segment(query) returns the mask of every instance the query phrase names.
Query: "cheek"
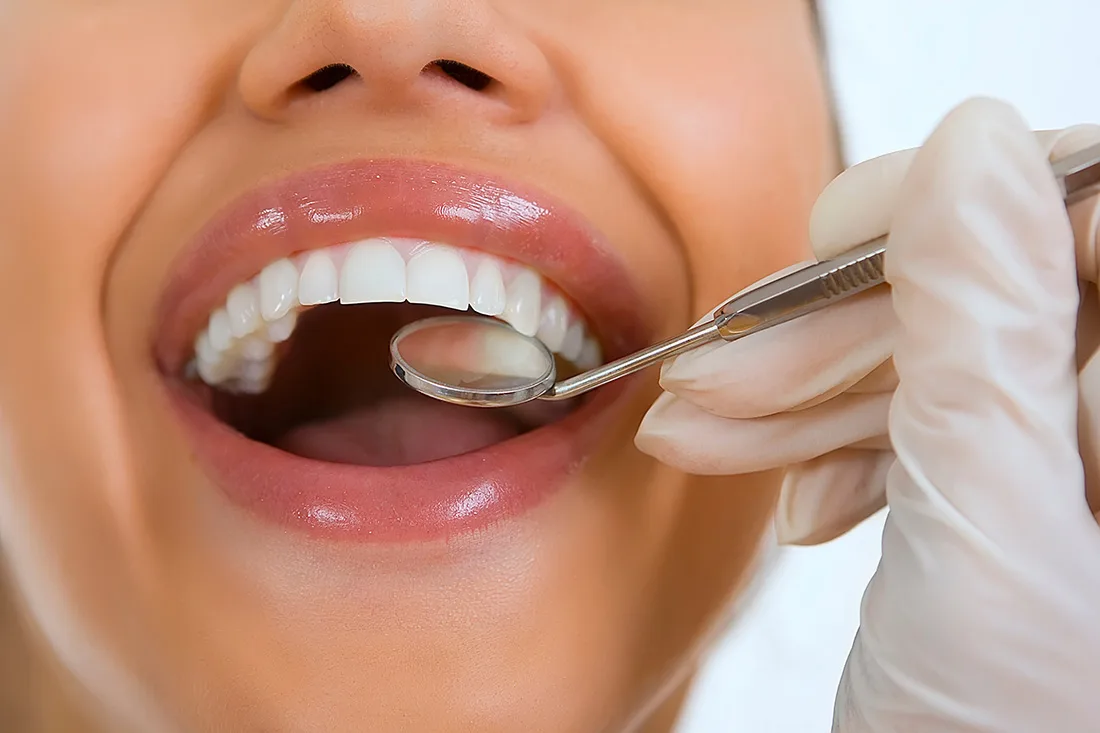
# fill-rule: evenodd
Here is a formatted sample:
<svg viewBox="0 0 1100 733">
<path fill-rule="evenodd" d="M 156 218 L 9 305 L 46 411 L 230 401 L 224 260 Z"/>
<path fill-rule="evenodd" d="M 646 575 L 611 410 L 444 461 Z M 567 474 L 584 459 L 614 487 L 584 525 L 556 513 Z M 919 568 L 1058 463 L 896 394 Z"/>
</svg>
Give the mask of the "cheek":
<svg viewBox="0 0 1100 733">
<path fill-rule="evenodd" d="M 219 60 L 194 49 L 232 47 L 210 33 L 241 31 L 232 17 L 222 26 L 198 22 L 210 0 L 187 3 L 79 3 L 60 0 L 34 0 L 0 22 L 0 197 L 0 331 L 6 350 L 0 362 L 0 534 L 5 538 L 4 549 L 32 603 L 60 614 L 78 607 L 84 618 L 125 619 L 125 587 L 105 588 L 102 581 L 127 575 L 118 571 L 142 540 L 135 520 L 132 466 L 123 439 L 126 434 L 102 326 L 102 289 L 115 244 L 172 157 L 211 102 L 196 91 L 218 88 L 211 78 Z M 50 597 L 63 586 L 70 599 Z M 60 586 L 51 584 L 59 574 L 66 578 Z"/>
<path fill-rule="evenodd" d="M 0 206 L 22 216 L 2 219 L 15 226 L 4 233 L 6 241 L 35 243 L 32 251 L 15 252 L 17 247 L 5 246 L 3 256 L 23 255 L 23 260 L 53 260 L 55 273 L 82 272 L 83 290 L 99 285 L 112 248 L 183 142 L 218 99 L 218 70 L 225 68 L 233 47 L 228 38 L 215 37 L 221 32 L 240 33 L 241 20 L 226 16 L 224 25 L 203 23 L 201 9 L 210 0 L 197 0 L 191 8 L 183 3 L 105 3 L 78 12 L 59 0 L 42 0 L 42 7 L 0 39 L 0 58 L 10 60 L 0 66 L 0 100 L 5 113 L 0 119 L 0 157 L 8 174 L 2 183 L 5 195 Z M 208 49 L 229 49 L 220 56 Z"/>
<path fill-rule="evenodd" d="M 833 155 L 827 98 L 808 11 L 801 0 L 754 3 L 731 0 L 692 0 L 690 13 L 677 2 L 651 3 L 626 9 L 622 2 L 606 3 L 584 23 L 561 27 L 561 63 L 570 63 L 585 115 L 637 176 L 681 240 L 693 279 L 693 311 L 701 313 L 758 278 L 808 256 L 807 228 L 811 206 L 832 171 Z M 577 40 L 578 33 L 592 33 L 591 38 Z M 632 23 L 620 22 L 628 12 Z M 567 49 L 585 49 L 573 56 Z"/>
<path fill-rule="evenodd" d="M 217 69 L 225 68 L 225 58 L 204 49 L 223 48 L 231 56 L 233 44 L 218 33 L 239 34 L 253 20 L 224 13 L 220 24 L 211 12 L 213 0 L 197 0 L 193 3 L 95 3 L 91 8 L 62 0 L 37 0 L 0 33 L 0 200 L 0 272 L 11 273 L 0 290 L 0 330 L 9 348 L 0 364 L 0 413 L 23 432 L 82 423 L 98 428 L 78 431 L 82 438 L 66 444 L 44 430 L 41 439 L 53 447 L 91 445 L 120 435 L 110 428 L 112 386 L 101 321 L 102 288 L 118 240 L 177 151 L 218 97 Z M 98 452 L 111 455 L 103 444 Z M 106 468 L 86 475 L 102 475 Z"/>
<path fill-rule="evenodd" d="M 684 139 L 711 140 L 715 143 L 689 143 L 685 155 L 692 163 L 671 200 L 683 235 L 694 275 L 696 313 L 708 310 L 765 275 L 812 256 L 808 241 L 809 216 L 814 202 L 830 175 L 832 156 L 826 105 L 812 63 L 799 67 L 789 58 L 779 59 L 769 74 L 759 77 L 746 73 L 730 80 L 730 95 L 702 112 L 699 128 L 710 128 L 706 134 L 677 134 Z"/>
</svg>

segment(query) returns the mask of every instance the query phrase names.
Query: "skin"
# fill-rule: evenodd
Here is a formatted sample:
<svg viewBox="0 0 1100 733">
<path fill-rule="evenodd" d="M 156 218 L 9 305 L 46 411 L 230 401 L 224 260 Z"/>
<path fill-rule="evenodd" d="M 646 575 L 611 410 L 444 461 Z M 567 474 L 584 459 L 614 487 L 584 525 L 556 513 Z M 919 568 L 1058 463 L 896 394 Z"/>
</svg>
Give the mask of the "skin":
<svg viewBox="0 0 1100 733">
<path fill-rule="evenodd" d="M 154 307 L 172 259 L 215 210 L 262 180 L 315 164 L 359 157 L 409 156 L 444 161 L 530 183 L 573 206 L 609 239 L 652 300 L 661 335 L 671 335 L 740 287 L 806 256 L 807 214 L 833 163 L 827 112 L 809 9 L 802 0 L 434 0 L 380 3 L 350 0 L 7 0 L 0 5 L 0 270 L 6 274 L 0 293 L 0 537 L 8 600 L 0 617 L 11 699 L 2 713 L 18 730 L 525 731 L 669 730 L 697 652 L 726 620 L 750 578 L 779 484 L 774 474 L 705 481 L 663 468 L 633 449 L 633 432 L 657 391 L 655 375 L 574 483 L 525 516 L 440 543 L 376 546 L 305 540 L 232 509 L 196 466 L 163 396 L 149 350 Z M 494 95 L 481 95 L 418 74 L 436 58 L 454 58 L 499 80 Z M 313 97 L 286 99 L 293 83 L 328 63 L 350 63 L 362 78 Z"/>
</svg>

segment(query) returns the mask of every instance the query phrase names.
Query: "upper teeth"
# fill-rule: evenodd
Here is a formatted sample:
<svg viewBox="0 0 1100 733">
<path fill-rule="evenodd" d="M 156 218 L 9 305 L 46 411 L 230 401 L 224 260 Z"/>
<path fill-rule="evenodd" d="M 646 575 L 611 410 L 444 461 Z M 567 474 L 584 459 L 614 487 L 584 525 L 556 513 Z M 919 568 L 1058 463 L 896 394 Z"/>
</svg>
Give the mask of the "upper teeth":
<svg viewBox="0 0 1100 733">
<path fill-rule="evenodd" d="M 564 296 L 531 269 L 480 252 L 412 239 L 377 238 L 313 251 L 268 264 L 257 277 L 230 290 L 224 305 L 213 312 L 205 329 L 196 337 L 194 369 L 205 383 L 245 393 L 262 393 L 269 385 L 277 358 L 273 345 L 291 338 L 301 308 L 338 301 L 345 304 L 403 302 L 437 305 L 502 318 L 521 333 L 539 338 L 549 349 L 585 370 L 597 366 L 602 359 L 598 343 L 588 335 L 584 321 L 568 304 Z"/>
</svg>

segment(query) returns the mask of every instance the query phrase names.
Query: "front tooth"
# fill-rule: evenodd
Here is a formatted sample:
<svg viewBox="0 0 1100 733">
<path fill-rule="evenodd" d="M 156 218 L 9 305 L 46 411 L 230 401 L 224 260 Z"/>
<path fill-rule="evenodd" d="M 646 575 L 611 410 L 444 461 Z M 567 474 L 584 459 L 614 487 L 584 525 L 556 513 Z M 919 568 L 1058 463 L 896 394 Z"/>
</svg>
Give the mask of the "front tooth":
<svg viewBox="0 0 1100 733">
<path fill-rule="evenodd" d="M 602 356 L 601 349 L 597 341 L 590 337 L 585 339 L 580 353 L 576 361 L 576 366 L 583 370 L 587 370 L 594 369 L 602 364 Z"/>
<path fill-rule="evenodd" d="M 231 344 L 233 336 L 231 328 L 228 314 L 225 308 L 219 308 L 211 314 L 208 325 L 208 333 L 210 342 L 212 347 L 219 352 L 228 350 Z"/>
<path fill-rule="evenodd" d="M 507 303 L 502 317 L 522 334 L 531 337 L 535 336 L 540 325 L 541 305 L 541 281 L 538 275 L 529 269 L 522 269 L 513 280 L 508 290 Z"/>
<path fill-rule="evenodd" d="M 506 306 L 507 298 L 503 277 L 500 268 L 495 261 L 487 257 L 482 260 L 470 286 L 470 305 L 477 312 L 490 316 L 497 316 L 503 313 Z"/>
<path fill-rule="evenodd" d="M 338 299 L 338 272 L 330 255 L 323 251 L 316 251 L 309 255 L 302 269 L 299 280 L 298 293 L 298 299 L 302 306 L 316 305 L 333 302 Z"/>
<path fill-rule="evenodd" d="M 254 286 L 249 283 L 241 283 L 231 290 L 227 299 L 226 306 L 231 331 L 234 336 L 241 338 L 254 332 L 261 324 L 261 317 L 259 309 L 258 294 Z"/>
<path fill-rule="evenodd" d="M 268 340 L 274 343 L 280 343 L 289 339 L 295 329 L 297 318 L 297 311 L 292 310 L 281 318 L 267 324 L 265 331 Z"/>
<path fill-rule="evenodd" d="M 578 320 L 569 328 L 561 349 L 560 354 L 567 360 L 576 364 L 584 345 L 585 337 L 585 329 L 583 324 Z"/>
<path fill-rule="evenodd" d="M 553 352 L 559 352 L 565 340 L 569 325 L 568 309 L 563 299 L 559 296 L 554 296 L 542 311 L 540 326 L 536 337 Z"/>
<path fill-rule="evenodd" d="M 378 302 L 404 302 L 406 295 L 406 266 L 403 258 L 393 246 L 383 239 L 358 243 L 352 246 L 343 265 L 339 287 L 341 303 L 348 304 Z"/>
<path fill-rule="evenodd" d="M 262 270 L 259 276 L 260 308 L 263 319 L 267 321 L 275 321 L 289 312 L 292 308 L 297 306 L 299 275 L 297 268 L 290 260 L 284 258 L 269 265 Z"/>
<path fill-rule="evenodd" d="M 465 311 L 469 304 L 469 279 L 463 259 L 453 248 L 441 245 L 431 245 L 417 253 L 410 259 L 407 269 L 407 295 L 409 302 L 441 306 Z"/>
</svg>

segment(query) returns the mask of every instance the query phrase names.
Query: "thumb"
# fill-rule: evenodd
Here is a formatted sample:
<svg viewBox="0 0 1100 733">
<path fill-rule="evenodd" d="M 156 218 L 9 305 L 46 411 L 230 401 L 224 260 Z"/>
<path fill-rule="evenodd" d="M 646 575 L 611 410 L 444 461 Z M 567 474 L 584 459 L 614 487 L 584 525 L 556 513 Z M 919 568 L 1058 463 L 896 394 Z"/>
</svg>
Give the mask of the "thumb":
<svg viewBox="0 0 1100 733">
<path fill-rule="evenodd" d="M 886 268 L 902 333 L 894 357 L 900 383 L 892 410 L 891 434 L 899 459 L 914 482 L 949 492 L 948 502 L 981 531 L 1001 536 L 1048 517 L 1065 517 L 1067 507 L 1083 502 L 1083 478 L 1077 447 L 1075 338 L 1078 292 L 1073 234 L 1044 152 L 1015 111 L 1000 102 L 976 100 L 957 109 L 927 143 L 910 168 L 895 221 Z M 1040 501 L 1035 484 L 1026 475 L 1046 486 Z"/>
<path fill-rule="evenodd" d="M 891 408 L 890 433 L 898 459 L 886 482 L 890 511 L 883 537 L 881 564 L 864 597 L 860 628 L 837 696 L 835 731 L 896 730 L 900 721 L 918 730 L 1078 730 L 1089 700 L 1095 656 L 1079 652 L 1094 623 L 1094 597 L 1081 588 L 1095 588 L 1096 527 L 1085 503 L 1083 472 L 1077 448 L 1075 335 L 1078 303 L 1075 251 L 1068 217 L 1041 147 L 1012 108 L 980 99 L 952 112 L 916 157 L 901 191 L 886 264 L 899 323 L 895 363 L 900 382 Z"/>
</svg>

